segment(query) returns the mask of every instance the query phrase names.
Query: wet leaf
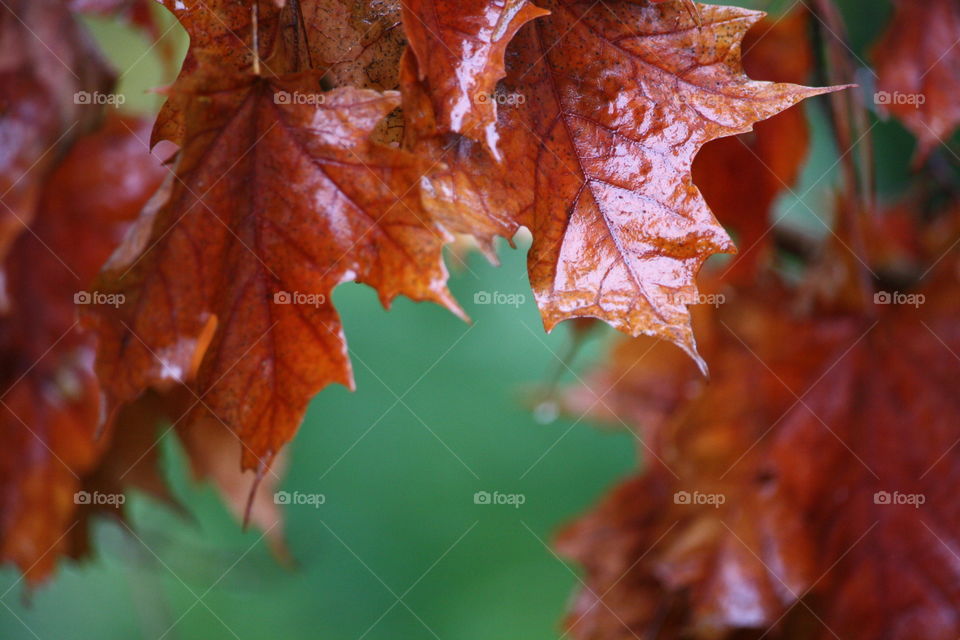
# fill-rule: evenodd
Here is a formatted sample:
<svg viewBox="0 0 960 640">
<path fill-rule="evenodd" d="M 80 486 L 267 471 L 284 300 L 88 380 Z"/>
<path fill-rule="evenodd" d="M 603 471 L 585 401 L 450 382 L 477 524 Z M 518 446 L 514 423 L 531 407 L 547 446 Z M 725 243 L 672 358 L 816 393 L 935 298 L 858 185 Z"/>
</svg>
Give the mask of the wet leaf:
<svg viewBox="0 0 960 640">
<path fill-rule="evenodd" d="M 456 132 L 482 142 L 496 155 L 498 136 L 496 129 L 497 82 L 505 76 L 504 57 L 508 43 L 524 24 L 547 13 L 525 0 L 413 0 L 403 3 L 404 26 L 410 40 L 410 48 L 417 60 L 418 79 L 428 85 L 439 131 Z"/>
<path fill-rule="evenodd" d="M 125 296 L 123 306 L 92 308 L 88 318 L 99 336 L 98 373 L 103 382 L 110 412 L 146 390 L 181 383 L 194 362 L 201 362 L 195 388 L 203 400 L 196 409 L 197 419 L 208 413 L 230 427 L 245 443 L 243 466 L 262 474 L 299 425 L 309 399 L 329 382 L 354 385 L 339 317 L 329 299 L 339 283 L 353 279 L 376 288 L 385 306 L 400 294 L 458 309 L 447 291 L 441 249 L 448 236 L 421 210 L 415 187 L 424 167 L 412 155 L 368 141 L 372 129 L 399 102 L 399 96 L 351 88 L 321 93 L 316 74 L 308 73 L 281 80 L 240 75 L 233 90 L 199 94 L 188 99 L 187 138 L 167 200 L 152 217 L 147 215 L 107 267 L 97 285 L 104 291 Z M 308 105 L 284 97 L 295 95 L 315 96 Z"/>
<path fill-rule="evenodd" d="M 356 0 L 301 0 L 284 4 L 266 0 L 237 2 L 230 0 L 164 0 L 164 5 L 181 23 L 190 37 L 190 46 L 176 82 L 168 91 L 168 100 L 160 111 L 152 141 L 170 140 L 179 144 L 183 142 L 188 95 L 202 91 L 229 90 L 234 75 L 254 72 L 257 67 L 273 76 L 311 70 L 322 76 L 324 88 L 352 87 L 384 90 L 397 88 L 399 59 L 406 43 L 400 20 L 400 6 L 395 0 L 371 2 Z M 254 56 L 254 33 L 258 50 Z"/>
<path fill-rule="evenodd" d="M 722 225 L 736 234 L 739 251 L 732 268 L 748 277 L 757 266 L 769 261 L 774 237 L 771 231 L 773 207 L 778 197 L 794 187 L 809 148 L 809 131 L 803 106 L 798 105 L 757 124 L 751 133 L 709 142 L 696 157 L 693 166 L 693 181 Z M 813 68 L 813 53 L 808 40 L 809 14 L 802 8 L 777 19 L 765 18 L 748 32 L 743 41 L 743 65 L 751 78 L 801 84 L 808 80 Z"/>
<path fill-rule="evenodd" d="M 681 4 L 558 2 L 539 3 L 552 13 L 523 27 L 508 52 L 507 76 L 498 93 L 502 167 L 497 175 L 507 177 L 514 195 L 499 203 L 510 210 L 496 212 L 497 219 L 513 218 L 531 229 L 534 240 L 528 259 L 531 282 L 548 331 L 564 319 L 585 316 L 601 318 L 630 335 L 655 335 L 671 340 L 698 359 L 686 305 L 697 297 L 694 276 L 710 254 L 733 251 L 732 244 L 709 210 L 689 176 L 694 155 L 710 140 L 748 131 L 756 121 L 770 117 L 802 99 L 829 90 L 753 81 L 741 71 L 740 39 L 761 14 L 736 8 L 700 6 L 701 25 Z M 490 163 L 456 140 L 442 148 L 454 150 L 452 177 L 433 184 L 430 196 L 466 220 L 465 209 L 490 198 L 463 194 L 464 174 L 488 177 Z"/>
<path fill-rule="evenodd" d="M 173 86 L 166 90 L 167 96 L 155 123 L 151 141 L 152 146 L 162 140 L 167 140 L 181 146 L 185 143 L 186 113 L 191 95 L 201 91 L 230 90 L 235 75 L 252 72 L 257 57 L 262 57 L 273 48 L 277 36 L 279 11 L 274 3 L 266 0 L 236 2 L 229 0 L 191 0 L 187 2 L 179 0 L 164 0 L 163 4 L 177 19 L 189 35 L 190 43 L 180 72 Z M 254 51 L 253 6 L 258 8 L 257 56 Z"/>
<path fill-rule="evenodd" d="M 397 89 L 399 60 L 407 43 L 401 23 L 401 9 L 398 0 L 300 0 L 303 27 L 300 37 L 293 37 L 298 46 L 291 49 L 295 55 L 286 54 L 287 59 L 283 69 L 273 69 L 277 72 L 299 70 L 309 67 L 324 73 L 326 82 L 332 87 L 350 86 L 378 90 Z M 291 2 L 287 9 L 285 23 L 287 28 L 285 41 L 290 41 L 299 17 Z M 305 55 L 309 47 L 310 56 Z"/>
<path fill-rule="evenodd" d="M 404 107 L 403 111 L 405 143 L 412 152 L 429 160 L 429 171 L 421 178 L 421 197 L 423 205 L 435 219 L 452 232 L 475 236 L 480 248 L 492 261 L 496 261 L 494 241 L 497 236 L 512 238 L 519 228 L 518 213 L 526 196 L 522 183 L 524 179 L 513 176 L 501 166 L 481 143 L 458 134 L 444 133 L 438 124 L 428 88 L 417 77 L 415 57 L 409 52 L 402 58 L 400 75 Z"/>
</svg>

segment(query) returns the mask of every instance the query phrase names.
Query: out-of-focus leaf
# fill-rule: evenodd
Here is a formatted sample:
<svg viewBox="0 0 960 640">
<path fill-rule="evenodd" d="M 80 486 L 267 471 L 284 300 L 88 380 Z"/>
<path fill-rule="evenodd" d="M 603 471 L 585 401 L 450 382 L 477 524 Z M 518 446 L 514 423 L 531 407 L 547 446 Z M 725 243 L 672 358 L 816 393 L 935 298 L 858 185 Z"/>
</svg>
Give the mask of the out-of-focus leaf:
<svg viewBox="0 0 960 640">
<path fill-rule="evenodd" d="M 922 160 L 937 146 L 950 137 L 960 121 L 960 105 L 956 99 L 960 89 L 960 53 L 956 43 L 960 29 L 960 5 L 954 0 L 929 0 L 925 2 L 912 2 L 908 0 L 897 0 L 895 13 L 885 34 L 874 47 L 873 54 L 879 79 L 875 101 L 879 107 L 893 114 L 900 119 L 919 141 L 917 156 Z"/>
<path fill-rule="evenodd" d="M 9 315 L 0 321 L 0 353 L 3 375 L 0 397 L 0 515 L 0 559 L 17 564 L 32 584 L 49 574 L 59 553 L 76 549 L 74 515 L 77 508 L 73 493 L 81 489 L 82 478 L 93 470 L 107 443 L 95 438 L 99 417 L 99 388 L 93 372 L 93 337 L 79 328 L 75 306 L 100 300 L 87 286 L 166 171 L 146 152 L 138 136 L 146 136 L 146 123 L 112 119 L 105 128 L 78 141 L 42 187 L 31 232 L 19 235 L 5 261 L 12 304 Z M 124 167 L 124 180 L 116 180 L 116 167 Z"/>
<path fill-rule="evenodd" d="M 645 444 L 646 469 L 563 535 L 560 548 L 586 565 L 589 589 L 567 620 L 575 637 L 596 640 L 649 634 L 669 621 L 660 637 L 737 637 L 736 632 L 750 630 L 776 638 L 950 638 L 960 632 L 951 594 L 958 577 L 953 555 L 957 542 L 950 524 L 956 517 L 956 502 L 950 494 L 960 467 L 955 444 L 960 413 L 950 381 L 956 374 L 960 335 L 956 327 L 958 277 L 955 262 L 941 267 L 922 289 L 908 293 L 877 292 L 877 320 L 859 314 L 797 311 L 787 291 L 766 286 L 730 299 L 710 316 L 712 339 L 703 346 L 713 369 L 710 384 L 699 382 L 692 366 L 674 368 L 666 377 L 673 382 L 686 377 L 687 392 L 662 413 L 623 413 L 648 422 L 632 425 Z M 622 344 L 610 370 L 593 379 L 611 381 L 613 386 L 594 388 L 616 412 L 650 397 L 662 397 L 663 361 L 645 359 L 650 346 L 638 341 Z M 878 582 L 895 571 L 899 589 L 877 590 Z"/>
<path fill-rule="evenodd" d="M 11 0 L 0 6 L 0 261 L 14 240 L 32 220 L 42 184 L 50 170 L 74 140 L 97 121 L 100 110 L 94 103 L 98 95 L 105 96 L 112 82 L 111 74 L 86 32 L 60 0 Z"/>
<path fill-rule="evenodd" d="M 284 538 L 282 513 L 275 496 L 285 466 L 285 454 L 281 452 L 271 467 L 260 475 L 242 471 L 237 462 L 243 456 L 243 444 L 228 426 L 207 415 L 202 420 L 182 421 L 178 426 L 178 434 L 187 454 L 194 477 L 198 480 L 212 483 L 235 518 L 245 524 L 251 524 L 265 533 L 265 537 L 276 558 L 285 563 L 291 560 Z"/>
</svg>

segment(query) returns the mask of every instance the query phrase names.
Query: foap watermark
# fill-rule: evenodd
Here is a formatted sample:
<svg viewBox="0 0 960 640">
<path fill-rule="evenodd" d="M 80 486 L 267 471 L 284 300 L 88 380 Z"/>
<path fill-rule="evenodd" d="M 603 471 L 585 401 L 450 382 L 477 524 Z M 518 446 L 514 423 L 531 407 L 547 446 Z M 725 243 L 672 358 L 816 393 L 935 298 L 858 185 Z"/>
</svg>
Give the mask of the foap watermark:
<svg viewBox="0 0 960 640">
<path fill-rule="evenodd" d="M 698 293 L 694 294 L 687 292 L 675 292 L 667 295 L 668 303 L 676 305 L 685 305 L 689 306 L 696 305 L 709 305 L 717 308 L 726 302 L 726 298 L 724 294 L 710 294 Z"/>
<path fill-rule="evenodd" d="M 486 491 L 476 491 L 473 496 L 473 502 L 477 505 L 510 505 L 517 509 L 526 502 L 525 494 L 515 493 L 504 493 L 497 491 L 490 492 Z"/>
<path fill-rule="evenodd" d="M 474 98 L 476 102 L 481 104 L 492 103 L 501 106 L 516 106 L 526 104 L 526 98 L 525 94 L 518 92 L 511 92 L 497 91 L 493 93 L 479 93 L 475 94 Z"/>
<path fill-rule="evenodd" d="M 274 293 L 274 303 L 280 305 L 299 305 L 319 307 L 326 303 L 326 296 L 323 294 L 281 291 Z"/>
<path fill-rule="evenodd" d="M 709 505 L 718 508 L 726 502 L 726 496 L 721 493 L 703 493 L 699 491 L 690 492 L 686 491 L 677 491 L 674 495 L 674 503 L 680 505 Z"/>
<path fill-rule="evenodd" d="M 279 491 L 274 493 L 274 503 L 278 505 L 284 505 L 311 506 L 314 508 L 318 508 L 326 502 L 326 498 L 325 494 L 317 493 L 305 493 L 298 491 L 289 492 L 285 491 Z"/>
<path fill-rule="evenodd" d="M 90 492 L 86 491 L 79 491 L 74 493 L 74 504 L 79 505 L 109 506 L 118 508 L 125 503 L 126 497 L 123 493 L 104 493 L 97 491 Z"/>
<path fill-rule="evenodd" d="M 881 291 L 874 294 L 874 304 L 881 305 L 904 305 L 913 306 L 916 308 L 926 303 L 926 296 L 923 294 L 908 294 L 896 291 L 894 292 Z"/>
<path fill-rule="evenodd" d="M 919 93 L 906 93 L 898 91 L 891 92 L 883 91 L 879 91 L 874 94 L 874 104 L 881 106 L 887 106 L 910 105 L 917 109 L 927 102 L 925 94 Z"/>
<path fill-rule="evenodd" d="M 497 291 L 492 292 L 486 291 L 480 291 L 475 293 L 474 298 L 474 304 L 479 305 L 509 305 L 517 308 L 526 302 L 526 295 L 519 293 L 505 293 Z"/>
<path fill-rule="evenodd" d="M 889 492 L 887 491 L 878 491 L 874 493 L 873 500 L 874 504 L 879 505 L 907 505 L 912 506 L 917 509 L 926 502 L 926 496 L 921 493 L 902 493 L 898 491 Z"/>
<path fill-rule="evenodd" d="M 92 92 L 84 91 L 79 91 L 74 94 L 73 100 L 76 105 L 108 105 L 117 108 L 126 102 L 126 98 L 124 94 L 112 93 L 104 93 L 97 91 Z"/>
<path fill-rule="evenodd" d="M 662 104 L 672 104 L 672 106 L 680 108 L 689 108 L 699 112 L 721 110 L 727 109 L 729 104 L 729 97 L 721 93 L 714 93 L 695 91 L 689 94 L 679 88 L 659 98 L 658 102 Z"/>
<path fill-rule="evenodd" d="M 74 294 L 74 304 L 79 305 L 101 305 L 112 306 L 116 308 L 125 303 L 125 295 L 121 293 L 105 293 L 97 291 L 79 291 Z"/>
<path fill-rule="evenodd" d="M 323 93 L 306 93 L 298 91 L 289 92 L 280 90 L 274 93 L 273 99 L 275 104 L 282 105 L 323 105 L 326 101 L 326 95 Z"/>
</svg>

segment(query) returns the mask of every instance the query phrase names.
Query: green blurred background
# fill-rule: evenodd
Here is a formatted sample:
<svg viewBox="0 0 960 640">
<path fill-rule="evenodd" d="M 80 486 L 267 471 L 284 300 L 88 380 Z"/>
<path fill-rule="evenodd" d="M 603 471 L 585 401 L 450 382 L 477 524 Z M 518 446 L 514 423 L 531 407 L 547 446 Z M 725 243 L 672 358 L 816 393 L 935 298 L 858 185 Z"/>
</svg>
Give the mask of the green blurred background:
<svg viewBox="0 0 960 640">
<path fill-rule="evenodd" d="M 401 300 L 387 313 L 370 289 L 344 284 L 335 294 L 353 356 L 358 392 L 330 387 L 313 400 L 301 430 L 290 447 L 290 463 L 282 489 L 326 496 L 323 506 L 286 506 L 286 535 L 297 566 L 284 567 L 275 562 L 258 531 L 242 532 L 210 487 L 191 483 L 175 441 L 164 442 L 165 469 L 188 517 L 139 495 L 129 502 L 135 536 L 116 523 L 103 521 L 96 529 L 96 557 L 81 564 L 65 563 L 53 581 L 28 595 L 13 570 L 0 572 L 0 638 L 97 638 L 103 640 L 138 638 L 389 640 L 412 638 L 537 640 L 561 637 L 559 622 L 577 583 L 576 570 L 556 557 L 547 546 L 557 528 L 585 510 L 635 466 L 634 443 L 627 433 L 600 430 L 588 421 L 552 415 L 549 405 L 532 412 L 531 392 L 559 373 L 565 385 L 577 380 L 562 364 L 572 343 L 565 326 L 545 336 L 525 275 L 525 243 L 516 250 L 501 248 L 502 266 L 495 268 L 474 252 L 463 265 L 452 258 L 451 289 L 475 321 L 469 326 L 438 307 Z M 120 86 L 130 111 L 155 112 L 162 98 L 145 90 L 169 81 L 150 42 L 125 26 L 100 19 L 87 22 L 121 73 Z M 821 235 L 827 231 L 810 211 L 827 220 L 837 155 L 824 120 L 823 102 L 806 105 L 814 130 L 814 147 L 801 184 L 779 204 L 787 222 Z M 903 188 L 913 142 L 900 126 L 890 121 L 875 127 L 881 193 L 894 194 Z M 866 60 L 868 47 L 889 17 L 889 3 L 842 2 L 857 55 Z M 572 366 L 578 372 L 599 356 L 611 332 L 600 329 L 586 343 Z M 476 491 L 524 494 L 523 506 L 474 504 Z M 474 304 L 475 294 L 483 291 L 526 296 L 519 306 Z M 186 44 L 178 26 L 166 18 L 162 24 L 181 56 Z M 782 12 L 794 1 L 732 3 Z"/>
</svg>

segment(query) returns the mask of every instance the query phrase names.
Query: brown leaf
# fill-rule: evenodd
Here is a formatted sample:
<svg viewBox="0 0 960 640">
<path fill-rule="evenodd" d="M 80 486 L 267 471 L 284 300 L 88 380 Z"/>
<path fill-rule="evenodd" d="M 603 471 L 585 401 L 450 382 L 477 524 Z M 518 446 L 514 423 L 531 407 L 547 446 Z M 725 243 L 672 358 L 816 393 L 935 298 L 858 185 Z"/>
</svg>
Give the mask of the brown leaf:
<svg viewBox="0 0 960 640">
<path fill-rule="evenodd" d="M 168 99 L 162 108 L 154 130 L 153 141 L 168 140 L 183 144 L 188 95 L 201 91 L 229 90 L 234 75 L 254 72 L 257 66 L 270 75 L 312 70 L 323 76 L 325 88 L 350 86 L 380 90 L 397 88 L 399 59 L 406 43 L 400 21 L 400 7 L 395 0 L 368 2 L 364 0 L 301 0 L 284 4 L 268 0 L 237 2 L 233 0 L 163 0 L 163 4 L 181 23 L 190 37 L 190 46 L 176 82 L 168 91 Z M 254 32 L 258 51 L 254 56 Z M 256 10 L 256 29 L 254 25 L 254 6 Z"/>
<path fill-rule="evenodd" d="M 642 564 L 651 547 L 672 529 L 655 514 L 660 509 L 667 509 L 672 501 L 673 486 L 667 477 L 652 473 L 646 476 L 630 478 L 615 488 L 590 512 L 562 531 L 557 541 L 558 551 L 584 566 L 586 586 L 577 593 L 569 606 L 566 622 L 569 636 L 581 640 L 627 640 L 643 636 L 643 629 L 650 629 L 651 637 L 668 638 L 677 637 L 682 627 L 671 612 L 675 607 L 654 574 Z M 634 562 L 639 566 L 635 571 L 629 569 Z"/>
<path fill-rule="evenodd" d="M 91 336 L 78 329 L 75 302 L 89 300 L 91 293 L 85 289 L 129 223 L 158 184 L 164 169 L 148 154 L 133 132 L 146 135 L 145 123 L 112 119 L 104 129 L 79 140 L 43 186 L 31 232 L 19 236 L 5 262 L 13 306 L 10 314 L 0 322 L 0 358 L 4 362 L 0 410 L 0 437 L 4 443 L 0 462 L 0 560 L 16 563 L 32 584 L 49 574 L 59 553 L 73 547 L 74 493 L 81 488 L 81 477 L 92 471 L 107 443 L 94 437 L 99 419 L 99 391 L 92 367 L 94 351 Z M 124 167 L 124 180 L 116 180 L 116 167 Z"/>
<path fill-rule="evenodd" d="M 430 160 L 430 171 L 421 179 L 421 197 L 423 205 L 432 217 L 453 233 L 474 235 L 481 250 L 496 263 L 495 236 L 512 238 L 520 226 L 517 214 L 526 195 L 519 183 L 523 181 L 503 169 L 481 143 L 457 134 L 443 134 L 438 124 L 428 89 L 417 77 L 415 57 L 408 51 L 402 59 L 400 75 L 404 106 L 403 111 L 405 144 L 413 153 Z"/>
<path fill-rule="evenodd" d="M 300 0 L 306 44 L 302 44 L 295 50 L 300 52 L 295 65 L 273 70 L 277 72 L 303 70 L 311 63 L 313 68 L 323 73 L 330 87 L 356 87 L 383 91 L 397 89 L 399 60 L 407 42 L 401 24 L 400 3 L 396 0 Z M 297 23 L 296 11 L 290 2 L 287 14 L 286 24 Z M 310 59 L 305 61 L 307 43 L 311 54 Z M 287 27 L 287 33 L 296 33 L 295 28 Z"/>
<path fill-rule="evenodd" d="M 774 115 L 801 99 L 827 90 L 750 81 L 739 67 L 740 40 L 760 14 L 736 8 L 701 6 L 702 27 L 677 4 L 646 6 L 629 3 L 611 6 L 582 2 L 547 2 L 551 17 L 534 22 L 522 32 L 507 82 L 508 88 L 528 96 L 524 109 L 506 110 L 505 146 L 515 147 L 525 166 L 535 168 L 530 224 L 535 238 L 528 259 L 532 284 L 548 330 L 564 318 L 593 315 L 632 335 L 646 334 L 670 339 L 699 361 L 686 306 L 698 296 L 693 278 L 707 256 L 734 249 L 693 184 L 689 173 L 694 155 L 709 140 L 748 131 L 755 121 Z"/>
<path fill-rule="evenodd" d="M 179 423 L 178 434 L 186 452 L 195 479 L 212 483 L 234 517 L 246 524 L 250 524 L 265 532 L 265 537 L 275 556 L 285 564 L 292 560 L 283 535 L 283 517 L 275 496 L 285 464 L 285 457 L 282 451 L 271 468 L 263 470 L 259 475 L 241 470 L 237 463 L 244 453 L 242 441 L 224 424 L 208 416 L 203 419 Z M 192 399 L 186 399 L 187 407 Z"/>
<path fill-rule="evenodd" d="M 497 156 L 496 112 L 497 108 L 496 83 L 505 76 L 504 58 L 508 43 L 524 24 L 548 13 L 524 0 L 409 0 L 403 4 L 404 27 L 410 41 L 410 48 L 417 60 L 418 79 L 427 85 L 440 132 L 456 132 L 482 142 Z"/>
<path fill-rule="evenodd" d="M 605 387 L 593 387 L 593 392 L 606 398 L 614 414 L 626 416 L 643 444 L 641 455 L 650 460 L 650 470 L 644 479 L 631 483 L 639 487 L 658 486 L 661 492 L 648 498 L 638 491 L 628 495 L 638 512 L 622 516 L 636 520 L 652 520 L 649 532 L 633 540 L 640 552 L 649 552 L 638 575 L 620 585 L 655 582 L 663 592 L 689 593 L 682 606 L 688 618 L 683 625 L 698 629 L 704 637 L 728 627 L 747 627 L 774 622 L 783 605 L 780 582 L 769 574 L 763 562 L 794 572 L 781 577 L 792 589 L 809 563 L 804 554 L 808 547 L 795 540 L 787 552 L 795 554 L 788 563 L 778 557 L 782 547 L 770 544 L 772 527 L 789 521 L 765 517 L 770 508 L 755 494 L 757 464 L 754 458 L 737 461 L 738 456 L 755 452 L 750 446 L 776 418 L 776 408 L 787 404 L 790 394 L 760 363 L 729 334 L 718 336 L 704 345 L 712 372 L 710 384 L 703 383 L 692 364 L 660 357 L 669 345 L 651 345 L 645 340 L 623 342 L 609 374 L 614 386 L 608 395 Z M 768 315 L 739 297 L 722 310 L 750 319 L 748 342 L 781 343 L 783 333 L 804 332 L 803 325 L 791 325 L 788 318 Z M 591 528 L 584 523 L 567 543 L 576 556 L 589 562 Z M 693 495 L 722 496 L 723 504 L 690 505 L 674 503 L 678 491 Z M 802 365 L 795 358 L 809 353 L 810 345 L 793 342 L 791 351 L 776 362 Z M 666 593 L 635 632 L 655 623 L 662 609 L 670 609 Z M 719 333 L 732 319 L 722 311 L 720 318 L 704 317 Z M 601 607 L 592 608 L 586 618 L 611 615 Z M 615 598 L 628 608 L 632 597 L 622 592 Z M 646 409 L 632 414 L 619 413 L 638 404 Z M 759 550 L 759 560 L 737 538 Z M 602 593 L 614 584 L 591 585 Z M 633 560 L 610 573 L 624 572 Z M 622 536 L 637 536 L 639 532 L 623 531 Z M 586 627 L 607 622 L 583 621 Z M 782 296 L 767 295 L 781 302 Z"/>
<path fill-rule="evenodd" d="M 888 111 L 900 119 L 919 141 L 917 152 L 918 159 L 922 160 L 938 145 L 950 136 L 960 122 L 960 108 L 955 97 L 960 91 L 960 53 L 956 46 L 957 35 L 960 31 L 960 5 L 953 0 L 930 0 L 926 2 L 912 2 L 899 0 L 895 3 L 896 11 L 885 34 L 876 45 L 873 51 L 878 77 L 876 101 L 879 107 Z"/>
<path fill-rule="evenodd" d="M 949 379 L 955 376 L 960 348 L 956 264 L 949 264 L 925 288 L 926 304 L 916 308 L 904 297 L 878 306 L 878 321 L 852 314 L 809 315 L 792 311 L 787 293 L 766 287 L 727 302 L 712 320 L 717 337 L 706 350 L 714 375 L 664 420 L 635 426 L 649 449 L 649 470 L 617 491 L 594 513 L 566 532 L 560 547 L 587 565 L 589 589 L 604 602 L 574 611 L 568 621 L 575 636 L 594 640 L 652 633 L 668 615 L 674 627 L 704 638 L 727 637 L 740 629 L 755 629 L 774 638 L 951 638 L 960 631 L 952 603 L 957 574 L 953 558 L 955 503 L 950 494 L 960 462 L 954 445 L 960 414 Z M 615 399 L 612 406 L 628 406 L 639 385 L 655 390 L 656 377 L 639 343 L 625 347 L 607 376 L 613 388 L 594 388 L 594 393 Z M 878 590 L 877 583 L 896 570 L 900 587 L 894 592 Z M 687 380 L 696 381 L 696 371 L 687 366 Z M 682 637 L 678 630 L 657 637 Z"/>
<path fill-rule="evenodd" d="M 690 168 L 694 155 L 709 140 L 748 131 L 755 121 L 772 116 L 803 98 L 831 90 L 750 81 L 740 69 L 740 39 L 761 14 L 731 7 L 701 7 L 701 27 L 682 4 L 621 3 L 616 5 L 554 0 L 540 3 L 552 13 L 523 27 L 508 53 L 507 76 L 500 92 L 499 126 L 504 162 L 496 176 L 510 176 L 512 194 L 501 203 L 511 209 L 497 214 L 531 227 L 534 240 L 528 258 L 531 282 L 548 331 L 564 319 L 583 316 L 599 317 L 631 335 L 648 334 L 670 339 L 698 360 L 686 305 L 697 297 L 694 276 L 707 256 L 734 249 L 691 181 Z M 488 176 L 491 163 L 464 146 L 457 146 L 449 186 L 434 184 L 431 197 L 450 208 L 447 216 L 468 215 L 462 210 L 485 198 L 463 195 L 463 174 Z M 463 162 L 477 163 L 456 169 Z"/>
<path fill-rule="evenodd" d="M 953 382 L 956 378 L 960 339 L 955 320 L 959 310 L 957 263 L 948 261 L 922 290 L 900 300 L 890 293 L 891 301 L 877 323 L 843 359 L 811 384 L 804 403 L 809 409 L 796 408 L 786 415 L 769 448 L 770 466 L 777 471 L 776 499 L 802 515 L 802 535 L 816 546 L 821 557 L 814 594 L 823 623 L 840 635 L 867 638 L 956 638 L 960 625 L 954 604 L 957 595 L 956 534 L 957 502 L 951 488 L 956 484 L 960 460 L 956 445 L 959 414 Z M 898 577 L 898 588 L 881 599 L 875 590 L 878 579 L 894 571 Z M 798 450 L 808 452 L 802 464 L 796 455 Z"/>
<path fill-rule="evenodd" d="M 151 496 L 159 501 L 180 509 L 170 491 L 160 469 L 160 439 L 163 433 L 160 429 L 164 423 L 178 420 L 177 409 L 182 403 L 175 393 L 163 395 L 149 391 L 129 405 L 123 408 L 111 430 L 102 436 L 108 446 L 93 472 L 83 478 L 83 489 L 92 494 L 95 490 L 105 494 L 120 494 L 134 488 Z"/>
<path fill-rule="evenodd" d="M 796 106 L 757 124 L 751 133 L 721 139 L 708 143 L 696 157 L 693 166 L 693 180 L 719 221 L 737 234 L 739 254 L 734 260 L 738 272 L 748 275 L 768 259 L 773 237 L 770 231 L 772 209 L 779 195 L 793 187 L 798 178 L 809 147 L 809 131 L 803 107 Z M 743 43 L 745 71 L 753 78 L 802 84 L 808 80 L 813 67 L 813 56 L 808 37 L 809 15 L 804 7 L 780 18 L 762 20 L 746 34 Z"/>
<path fill-rule="evenodd" d="M 0 8 L 0 136 L 4 148 L 0 158 L 0 261 L 4 258 L 14 238 L 31 222 L 43 182 L 69 144 L 99 119 L 98 105 L 83 103 L 82 97 L 106 93 L 112 83 L 112 75 L 83 28 L 60 0 L 10 0 Z"/>
<path fill-rule="evenodd" d="M 170 419 L 168 414 L 173 405 L 169 397 L 154 393 L 147 393 L 133 403 L 124 407 L 109 430 L 95 437 L 95 445 L 99 454 L 97 462 L 89 472 L 80 477 L 77 496 L 90 496 L 89 501 L 76 500 L 69 530 L 62 546 L 65 553 L 76 559 L 85 558 L 93 552 L 90 538 L 92 531 L 91 521 L 98 516 L 126 521 L 128 516 L 126 504 L 134 488 L 182 513 L 183 507 L 170 492 L 160 467 L 160 429 L 165 421 Z M 98 424 L 99 415 L 90 416 L 93 425 Z M 99 387 L 94 387 L 91 397 L 99 396 Z M 98 495 L 110 497 L 110 500 L 93 500 Z M 57 554 L 51 552 L 51 561 L 57 560 Z M 123 496 L 123 502 L 119 502 L 117 496 Z"/>
<path fill-rule="evenodd" d="M 239 2 L 231 0 L 163 0 L 163 4 L 178 20 L 189 35 L 190 44 L 179 74 L 173 86 L 166 90 L 167 99 L 158 115 L 151 138 L 151 146 L 165 139 L 182 147 L 185 141 L 186 113 L 191 95 L 201 90 L 212 91 L 231 89 L 236 74 L 248 73 L 253 70 L 257 56 L 254 51 L 253 6 L 258 8 L 258 53 L 260 57 L 273 49 L 278 27 L 279 11 L 274 3 L 268 0 L 259 0 Z"/>
<path fill-rule="evenodd" d="M 281 37 L 266 66 L 272 75 L 312 69 L 322 74 L 324 88 L 350 87 L 380 90 L 398 89 L 399 62 L 408 42 L 401 24 L 401 9 L 399 0 L 301 0 L 287 5 L 281 15 Z M 377 126 L 374 138 L 385 144 L 397 144 L 403 136 L 403 119 L 398 108 Z"/>
<path fill-rule="evenodd" d="M 194 360 L 202 359 L 195 387 L 201 398 L 197 418 L 208 412 L 229 426 L 245 443 L 243 466 L 262 473 L 298 427 L 309 399 L 329 382 L 353 386 L 353 380 L 339 317 L 329 299 L 339 283 L 355 279 L 375 288 L 386 306 L 399 294 L 459 309 L 447 291 L 441 248 L 448 238 L 421 210 L 415 187 L 424 167 L 408 153 L 369 142 L 370 131 L 399 102 L 399 96 L 352 88 L 320 93 L 317 75 L 308 73 L 281 80 L 248 76 L 235 78 L 234 90 L 190 96 L 186 137 L 169 198 L 152 220 L 148 217 L 107 266 L 97 286 L 103 291 L 125 295 L 126 303 L 117 308 L 98 306 L 88 316 L 100 339 L 97 369 L 111 410 L 135 398 L 147 387 L 162 388 L 183 381 Z M 314 105 L 285 98 L 294 95 L 314 97 Z M 213 331 L 213 339 L 205 353 L 197 346 Z"/>
</svg>

